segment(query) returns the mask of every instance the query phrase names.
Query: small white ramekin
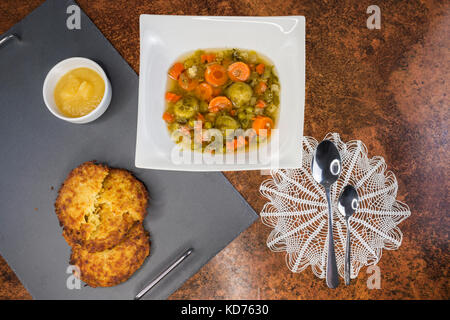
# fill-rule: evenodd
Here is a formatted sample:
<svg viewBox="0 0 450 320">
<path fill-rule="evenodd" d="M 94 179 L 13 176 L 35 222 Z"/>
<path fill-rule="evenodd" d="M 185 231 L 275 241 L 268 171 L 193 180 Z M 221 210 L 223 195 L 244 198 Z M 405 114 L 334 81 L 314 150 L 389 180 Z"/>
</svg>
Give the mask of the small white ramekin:
<svg viewBox="0 0 450 320">
<path fill-rule="evenodd" d="M 72 123 L 81 124 L 92 122 L 103 114 L 110 104 L 112 93 L 111 85 L 103 69 L 95 62 L 89 59 L 81 57 L 73 57 L 61 61 L 54 66 L 48 73 L 45 79 L 43 87 L 43 98 L 46 106 L 51 113 L 58 118 Z M 71 70 L 78 68 L 83 68 L 83 67 L 92 69 L 100 75 L 104 81 L 105 85 L 105 90 L 104 95 L 99 105 L 87 115 L 75 118 L 67 117 L 62 114 L 56 105 L 54 98 L 54 90 L 57 83 L 61 77 Z"/>
</svg>

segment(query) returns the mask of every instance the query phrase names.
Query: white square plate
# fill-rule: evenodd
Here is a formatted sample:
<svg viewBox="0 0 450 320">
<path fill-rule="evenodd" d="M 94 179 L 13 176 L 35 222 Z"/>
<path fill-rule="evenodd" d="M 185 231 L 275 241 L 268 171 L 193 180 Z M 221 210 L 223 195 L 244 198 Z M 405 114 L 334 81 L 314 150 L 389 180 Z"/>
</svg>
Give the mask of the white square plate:
<svg viewBox="0 0 450 320">
<path fill-rule="evenodd" d="M 227 17 L 140 15 L 140 68 L 137 137 L 135 163 L 136 167 L 154 169 L 192 171 L 223 171 L 301 167 L 301 139 L 303 131 L 305 90 L 305 18 L 301 16 L 269 17 Z M 164 96 L 166 88 L 168 68 L 183 54 L 197 50 L 209 48 L 237 48 L 253 50 L 272 60 L 278 73 L 281 89 L 279 118 L 276 127 L 279 131 L 279 147 L 277 153 L 270 155 L 273 159 L 256 163 L 233 164 L 177 163 L 172 160 L 172 151 L 174 147 L 162 117 L 165 106 Z"/>
</svg>

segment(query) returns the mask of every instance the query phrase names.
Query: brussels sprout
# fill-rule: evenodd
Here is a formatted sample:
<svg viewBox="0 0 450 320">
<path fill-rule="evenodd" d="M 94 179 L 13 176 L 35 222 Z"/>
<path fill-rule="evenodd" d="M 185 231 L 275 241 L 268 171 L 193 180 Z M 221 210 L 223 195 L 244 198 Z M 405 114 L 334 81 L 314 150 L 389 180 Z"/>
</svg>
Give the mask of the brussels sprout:
<svg viewBox="0 0 450 320">
<path fill-rule="evenodd" d="M 220 116 L 216 119 L 215 126 L 220 130 L 224 132 L 226 131 L 224 130 L 230 129 L 234 130 L 238 128 L 239 128 L 239 124 L 235 119 L 231 117 L 226 115 L 221 115 L 223 116 Z"/>
<path fill-rule="evenodd" d="M 174 114 L 176 115 L 177 119 L 188 119 L 194 116 L 195 116 L 199 109 L 199 103 L 197 99 L 193 97 L 183 97 L 185 98 L 179 100 L 174 106 Z"/>
<path fill-rule="evenodd" d="M 252 95 L 253 92 L 251 87 L 247 84 L 242 82 L 236 82 L 231 85 L 227 88 L 226 93 L 227 97 L 233 102 L 233 104 L 239 107 L 249 103 L 251 99 Z"/>
</svg>

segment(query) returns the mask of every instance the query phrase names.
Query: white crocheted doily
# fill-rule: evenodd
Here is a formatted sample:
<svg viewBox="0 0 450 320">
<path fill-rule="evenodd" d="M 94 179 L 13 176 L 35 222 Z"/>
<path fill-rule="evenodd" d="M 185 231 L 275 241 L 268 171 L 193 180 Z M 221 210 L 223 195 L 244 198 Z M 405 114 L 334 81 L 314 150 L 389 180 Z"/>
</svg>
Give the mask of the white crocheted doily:
<svg viewBox="0 0 450 320">
<path fill-rule="evenodd" d="M 402 241 L 402 234 L 397 225 L 411 215 L 409 207 L 396 199 L 398 185 L 394 174 L 390 171 L 386 171 L 386 163 L 382 157 L 368 158 L 366 146 L 359 140 L 343 143 L 336 132 L 323 138 L 333 141 L 339 150 L 342 161 L 342 172 L 340 178 L 331 188 L 331 198 L 333 210 L 333 231 L 337 264 L 340 276 L 344 277 L 344 255 L 346 235 L 346 226 L 344 218 L 337 209 L 337 201 L 343 187 L 350 184 L 356 187 L 360 199 L 358 208 L 350 219 L 351 245 L 351 278 L 357 277 L 361 267 L 377 264 L 381 257 L 383 248 L 390 250 L 398 249 Z M 260 187 L 260 193 L 270 200 L 263 208 L 260 215 L 263 223 L 273 229 L 268 238 L 267 245 L 273 251 L 279 252 L 286 251 L 286 263 L 291 272 L 301 272 L 310 265 L 314 274 L 320 278 L 325 278 L 327 231 L 327 205 L 324 190 L 312 177 L 310 167 L 313 153 L 318 143 L 314 138 L 304 136 L 302 167 L 298 169 L 280 169 L 271 171 L 272 178 L 263 182 Z"/>
</svg>

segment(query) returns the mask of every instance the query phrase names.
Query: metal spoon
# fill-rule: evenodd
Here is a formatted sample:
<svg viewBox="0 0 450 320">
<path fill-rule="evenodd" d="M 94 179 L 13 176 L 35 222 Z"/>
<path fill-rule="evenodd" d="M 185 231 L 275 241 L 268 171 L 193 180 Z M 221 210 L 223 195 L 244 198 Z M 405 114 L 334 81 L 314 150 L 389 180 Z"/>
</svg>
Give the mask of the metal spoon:
<svg viewBox="0 0 450 320">
<path fill-rule="evenodd" d="M 358 203 L 359 199 L 356 189 L 351 185 L 347 185 L 342 191 L 338 201 L 338 209 L 341 214 L 345 217 L 347 229 L 347 238 L 346 242 L 344 271 L 345 277 L 345 284 L 348 285 L 350 284 L 350 249 L 350 238 L 349 219 L 358 207 Z"/>
<path fill-rule="evenodd" d="M 337 181 L 341 172 L 341 160 L 339 152 L 335 145 L 330 140 L 324 140 L 316 148 L 311 166 L 312 174 L 315 180 L 324 187 L 328 204 L 328 249 L 326 275 L 326 282 L 329 288 L 336 288 L 339 283 L 339 279 L 334 248 L 333 231 L 333 215 L 331 206 L 330 189 L 331 185 Z"/>
</svg>

